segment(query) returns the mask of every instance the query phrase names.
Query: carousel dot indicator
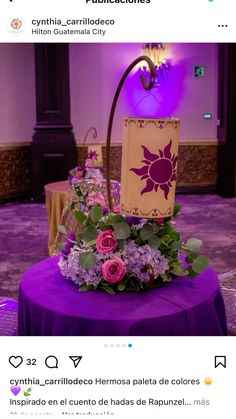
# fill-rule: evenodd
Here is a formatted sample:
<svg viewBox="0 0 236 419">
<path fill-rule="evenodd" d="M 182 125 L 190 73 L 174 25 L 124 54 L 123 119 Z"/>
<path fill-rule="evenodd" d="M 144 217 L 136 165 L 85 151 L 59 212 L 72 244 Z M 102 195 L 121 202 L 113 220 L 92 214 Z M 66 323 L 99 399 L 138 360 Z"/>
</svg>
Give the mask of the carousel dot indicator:
<svg viewBox="0 0 236 419">
<path fill-rule="evenodd" d="M 128 345 L 129 348 L 132 348 L 133 346 L 130 342 Z"/>
</svg>

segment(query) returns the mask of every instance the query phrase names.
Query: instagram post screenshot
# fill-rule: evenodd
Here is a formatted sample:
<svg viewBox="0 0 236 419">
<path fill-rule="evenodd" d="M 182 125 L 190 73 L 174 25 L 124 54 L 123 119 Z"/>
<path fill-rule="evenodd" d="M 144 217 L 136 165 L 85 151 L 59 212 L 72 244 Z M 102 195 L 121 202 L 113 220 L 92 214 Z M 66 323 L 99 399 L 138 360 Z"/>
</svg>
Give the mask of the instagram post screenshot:
<svg viewBox="0 0 236 419">
<path fill-rule="evenodd" d="M 0 418 L 100 417 L 180 419 L 232 419 L 236 417 L 235 394 L 236 352 L 236 3 L 232 0 L 77 0 L 57 1 L 1 0 L 0 9 L 0 352 Z"/>
</svg>

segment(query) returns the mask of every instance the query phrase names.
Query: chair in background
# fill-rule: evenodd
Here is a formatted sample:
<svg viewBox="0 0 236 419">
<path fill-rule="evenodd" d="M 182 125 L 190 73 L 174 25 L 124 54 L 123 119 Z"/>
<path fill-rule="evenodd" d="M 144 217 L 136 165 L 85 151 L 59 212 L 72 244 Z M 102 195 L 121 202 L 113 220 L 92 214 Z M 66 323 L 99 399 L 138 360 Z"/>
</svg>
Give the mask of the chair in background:
<svg viewBox="0 0 236 419">
<path fill-rule="evenodd" d="M 222 274 L 219 275 L 219 278 L 223 295 L 225 303 L 228 330 L 228 334 L 231 335 L 236 335 L 236 269 L 232 270 L 232 271 Z"/>
<path fill-rule="evenodd" d="M 18 335 L 18 304 L 16 300 L 11 299 L 4 297 L 0 297 L 0 336 L 14 336 Z"/>
</svg>

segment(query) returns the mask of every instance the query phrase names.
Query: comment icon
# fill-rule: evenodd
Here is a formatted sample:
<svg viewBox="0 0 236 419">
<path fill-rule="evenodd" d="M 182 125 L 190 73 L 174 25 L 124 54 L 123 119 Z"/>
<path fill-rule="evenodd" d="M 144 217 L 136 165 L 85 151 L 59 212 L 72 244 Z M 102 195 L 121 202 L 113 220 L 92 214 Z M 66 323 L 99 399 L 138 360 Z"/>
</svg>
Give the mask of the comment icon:
<svg viewBox="0 0 236 419">
<path fill-rule="evenodd" d="M 58 360 L 56 356 L 52 355 L 48 356 L 45 360 L 45 364 L 47 367 L 48 368 L 53 369 L 57 369 L 58 367 Z"/>
</svg>

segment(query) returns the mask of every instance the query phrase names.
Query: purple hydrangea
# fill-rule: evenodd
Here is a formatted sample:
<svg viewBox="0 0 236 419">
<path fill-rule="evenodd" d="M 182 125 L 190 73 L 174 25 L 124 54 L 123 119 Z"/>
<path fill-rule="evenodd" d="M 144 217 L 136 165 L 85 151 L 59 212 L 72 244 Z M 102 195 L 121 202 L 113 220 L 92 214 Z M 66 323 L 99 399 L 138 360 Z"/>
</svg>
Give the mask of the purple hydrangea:
<svg viewBox="0 0 236 419">
<path fill-rule="evenodd" d="M 86 269 L 80 266 L 78 261 L 79 255 L 83 250 L 76 247 L 74 247 L 66 257 L 60 257 L 59 265 L 62 275 L 73 281 L 76 285 L 80 286 L 85 285 L 90 285 L 97 286 L 102 278 L 102 268 L 104 256 L 109 258 L 109 255 L 97 255 L 96 259 L 96 263 L 90 268 Z"/>
<path fill-rule="evenodd" d="M 154 276 L 157 277 L 161 274 L 164 274 L 169 268 L 168 259 L 157 249 L 152 249 L 149 245 L 140 246 L 136 244 L 132 239 L 126 243 L 124 250 L 116 253 L 111 252 L 106 254 L 102 254 L 96 253 L 96 262 L 90 269 L 85 269 L 78 264 L 79 253 L 80 253 L 86 250 L 75 245 L 66 255 L 64 252 L 64 257 L 60 258 L 59 264 L 62 275 L 73 281 L 77 286 L 88 285 L 97 286 L 102 279 L 102 266 L 104 262 L 115 256 L 120 257 L 125 262 L 128 274 L 132 274 L 138 278 L 144 283 L 149 281 L 149 273 L 145 271 L 145 265 L 150 265 L 153 270 Z"/>
<path fill-rule="evenodd" d="M 157 249 L 152 249 L 149 245 L 145 245 L 141 246 L 131 240 L 126 243 L 124 250 L 122 252 L 123 259 L 127 266 L 127 271 L 140 279 L 140 281 L 144 283 L 149 281 L 149 273 L 144 271 L 145 265 L 150 265 L 153 270 L 155 278 L 164 273 L 169 269 L 169 262 L 167 258 Z"/>
</svg>

